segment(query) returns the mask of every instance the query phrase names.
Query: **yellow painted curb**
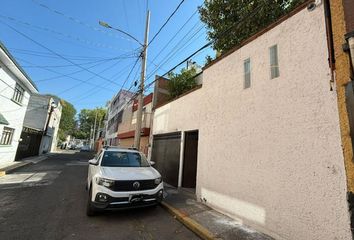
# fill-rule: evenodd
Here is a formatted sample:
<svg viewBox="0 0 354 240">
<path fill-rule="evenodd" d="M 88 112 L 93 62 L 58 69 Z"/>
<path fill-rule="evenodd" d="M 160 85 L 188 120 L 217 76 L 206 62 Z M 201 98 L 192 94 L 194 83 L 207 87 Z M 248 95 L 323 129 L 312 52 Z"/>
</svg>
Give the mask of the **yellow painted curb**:
<svg viewBox="0 0 354 240">
<path fill-rule="evenodd" d="M 1 169 L 0 170 L 0 177 L 5 176 L 5 175 L 15 171 L 16 170 L 25 166 L 32 164 L 32 162 L 19 162 L 19 163 L 8 166 Z"/>
<path fill-rule="evenodd" d="M 161 202 L 161 205 L 166 209 L 172 214 L 175 215 L 178 220 L 188 228 L 200 237 L 205 240 L 210 240 L 219 239 L 221 238 L 216 238 L 210 231 L 189 217 L 184 214 L 184 213 L 173 207 L 165 202 Z"/>
</svg>

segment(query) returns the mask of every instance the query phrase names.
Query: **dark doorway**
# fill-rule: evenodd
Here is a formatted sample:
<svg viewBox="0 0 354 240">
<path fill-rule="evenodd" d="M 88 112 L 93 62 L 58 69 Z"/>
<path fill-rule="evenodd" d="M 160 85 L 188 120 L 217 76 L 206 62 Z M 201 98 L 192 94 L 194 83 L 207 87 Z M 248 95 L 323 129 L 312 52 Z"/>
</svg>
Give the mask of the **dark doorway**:
<svg viewBox="0 0 354 240">
<path fill-rule="evenodd" d="M 197 163 L 198 147 L 198 132 L 197 130 L 195 131 L 185 132 L 184 154 L 183 166 L 183 170 L 182 187 L 189 188 L 195 188 L 196 186 Z"/>
<path fill-rule="evenodd" d="M 22 141 L 19 142 L 15 159 L 17 161 L 27 157 L 35 156 L 39 154 L 39 150 L 42 137 L 42 133 L 43 132 L 32 129 L 24 127 L 22 131 L 21 136 Z"/>
<path fill-rule="evenodd" d="M 181 132 L 174 132 L 176 133 L 162 134 L 158 135 L 154 135 L 153 140 L 152 155 L 151 160 L 155 162 L 155 168 L 159 171 L 162 176 L 164 182 L 176 187 L 178 186 L 179 162 L 180 158 L 180 154 Z"/>
</svg>

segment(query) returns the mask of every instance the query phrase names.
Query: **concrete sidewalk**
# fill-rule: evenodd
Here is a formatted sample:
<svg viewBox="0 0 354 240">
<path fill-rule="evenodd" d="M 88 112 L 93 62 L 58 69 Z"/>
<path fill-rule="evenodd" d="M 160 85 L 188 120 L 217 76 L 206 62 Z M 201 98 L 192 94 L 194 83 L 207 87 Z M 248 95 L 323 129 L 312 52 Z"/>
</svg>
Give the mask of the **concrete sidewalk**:
<svg viewBox="0 0 354 240">
<path fill-rule="evenodd" d="M 246 240 L 273 240 L 273 238 L 243 225 L 239 222 L 214 210 L 202 203 L 197 201 L 194 193 L 186 190 L 173 188 L 165 185 L 166 196 L 161 205 L 165 208 L 186 226 L 203 239 Z"/>
<path fill-rule="evenodd" d="M 15 161 L 8 163 L 4 164 L 0 164 L 0 177 L 10 173 L 23 167 L 31 164 L 35 164 L 48 158 L 48 156 L 50 156 L 55 154 L 57 153 L 47 153 L 49 154 L 39 155 L 41 156 L 36 156 L 25 158 L 19 161 Z"/>
</svg>

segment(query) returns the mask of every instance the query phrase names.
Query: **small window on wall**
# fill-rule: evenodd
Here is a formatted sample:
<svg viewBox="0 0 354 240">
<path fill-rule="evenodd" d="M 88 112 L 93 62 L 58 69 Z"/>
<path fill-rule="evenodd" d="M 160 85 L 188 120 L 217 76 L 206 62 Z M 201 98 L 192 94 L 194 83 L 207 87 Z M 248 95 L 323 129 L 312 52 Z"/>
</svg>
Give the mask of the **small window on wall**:
<svg viewBox="0 0 354 240">
<path fill-rule="evenodd" d="M 15 102 L 22 103 L 23 98 L 25 90 L 20 85 L 16 84 L 14 92 L 13 98 L 12 98 Z"/>
<path fill-rule="evenodd" d="M 0 145 L 11 145 L 14 132 L 14 129 L 6 127 L 4 127 L 1 137 Z"/>
<path fill-rule="evenodd" d="M 251 84 L 251 67 L 250 58 L 249 58 L 244 61 L 244 89 L 250 88 Z"/>
<path fill-rule="evenodd" d="M 275 46 L 270 47 L 270 69 L 271 79 L 273 79 L 279 77 L 280 74 L 279 73 L 278 56 L 278 50 L 277 45 L 273 45 Z"/>
</svg>

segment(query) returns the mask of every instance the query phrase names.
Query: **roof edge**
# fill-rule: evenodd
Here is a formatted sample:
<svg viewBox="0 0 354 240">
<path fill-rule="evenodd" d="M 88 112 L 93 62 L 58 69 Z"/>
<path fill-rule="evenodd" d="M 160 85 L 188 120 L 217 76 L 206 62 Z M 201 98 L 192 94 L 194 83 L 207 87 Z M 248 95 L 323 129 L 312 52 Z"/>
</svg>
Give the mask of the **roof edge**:
<svg viewBox="0 0 354 240">
<path fill-rule="evenodd" d="M 39 91 L 36 85 L 33 81 L 20 65 L 16 60 L 14 57 L 0 40 L 0 47 L 5 53 L 18 69 L 25 77 L 34 88 L 39 92 Z"/>
<path fill-rule="evenodd" d="M 203 72 L 206 68 L 207 69 L 224 58 L 230 55 L 244 46 L 261 36 L 272 29 L 279 25 L 283 22 L 296 14 L 305 8 L 310 3 L 314 1 L 315 0 L 307 0 L 294 9 L 288 13 L 284 15 L 274 22 L 264 28 L 260 30 L 256 33 L 247 38 L 240 43 L 236 45 L 222 54 L 218 57 L 202 68 Z"/>
</svg>

